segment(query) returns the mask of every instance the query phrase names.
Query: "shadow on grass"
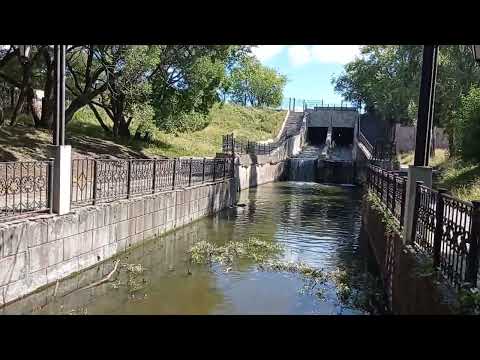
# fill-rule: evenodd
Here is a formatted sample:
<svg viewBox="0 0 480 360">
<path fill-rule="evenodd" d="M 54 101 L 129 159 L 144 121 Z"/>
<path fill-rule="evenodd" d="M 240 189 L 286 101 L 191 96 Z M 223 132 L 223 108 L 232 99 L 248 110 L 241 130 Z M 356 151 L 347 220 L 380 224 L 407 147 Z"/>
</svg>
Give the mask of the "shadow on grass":
<svg viewBox="0 0 480 360">
<path fill-rule="evenodd" d="M 480 164 L 470 163 L 466 163 L 458 162 L 452 165 L 452 166 L 458 174 L 450 175 L 446 174 L 446 175 L 440 177 L 439 182 L 439 186 L 446 188 L 450 190 L 462 187 L 470 186 L 480 179 Z M 469 168 L 468 170 L 462 171 L 463 168 Z M 447 169 L 441 169 L 444 171 Z"/>
</svg>

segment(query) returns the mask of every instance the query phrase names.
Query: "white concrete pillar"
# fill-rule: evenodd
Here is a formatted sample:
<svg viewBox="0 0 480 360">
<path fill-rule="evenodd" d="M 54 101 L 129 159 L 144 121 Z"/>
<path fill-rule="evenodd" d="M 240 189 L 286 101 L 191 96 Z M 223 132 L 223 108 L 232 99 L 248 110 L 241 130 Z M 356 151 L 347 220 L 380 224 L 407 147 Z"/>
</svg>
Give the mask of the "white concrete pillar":
<svg viewBox="0 0 480 360">
<path fill-rule="evenodd" d="M 54 150 L 54 159 L 55 157 L 54 166 L 53 191 L 53 212 L 60 215 L 65 214 L 70 212 L 71 186 L 71 166 L 72 162 L 71 149 L 71 145 L 64 145 L 60 146 L 56 146 Z"/>
<path fill-rule="evenodd" d="M 410 165 L 408 171 L 408 176 L 406 193 L 404 223 L 404 231 L 403 235 L 404 243 L 411 243 L 411 236 L 414 216 L 417 216 L 414 212 L 415 198 L 416 190 L 416 181 L 423 181 L 424 185 L 430 187 L 432 186 L 432 168 L 424 166 L 416 166 Z"/>
</svg>

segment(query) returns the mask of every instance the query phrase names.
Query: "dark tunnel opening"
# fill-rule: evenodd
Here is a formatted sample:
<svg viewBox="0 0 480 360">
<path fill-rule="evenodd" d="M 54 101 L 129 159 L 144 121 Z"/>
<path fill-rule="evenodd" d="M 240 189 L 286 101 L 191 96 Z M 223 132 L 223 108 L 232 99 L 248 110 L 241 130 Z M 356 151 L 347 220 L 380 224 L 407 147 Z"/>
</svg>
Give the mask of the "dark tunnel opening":
<svg viewBox="0 0 480 360">
<path fill-rule="evenodd" d="M 335 144 L 337 146 L 347 146 L 353 144 L 354 130 L 353 128 L 340 127 L 336 128 L 334 128 L 336 127 L 332 128 L 332 140 Z"/>
<path fill-rule="evenodd" d="M 328 128 L 326 127 L 309 127 L 308 130 L 307 135 L 307 139 L 310 144 L 315 145 L 321 145 L 325 143 L 328 130 Z"/>
</svg>

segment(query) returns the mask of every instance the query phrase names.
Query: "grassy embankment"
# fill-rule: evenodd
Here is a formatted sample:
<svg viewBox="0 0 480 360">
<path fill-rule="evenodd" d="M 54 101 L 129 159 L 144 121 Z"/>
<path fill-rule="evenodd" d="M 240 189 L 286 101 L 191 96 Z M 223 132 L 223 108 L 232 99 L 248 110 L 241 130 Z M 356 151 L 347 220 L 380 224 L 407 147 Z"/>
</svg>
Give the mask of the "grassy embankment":
<svg viewBox="0 0 480 360">
<path fill-rule="evenodd" d="M 273 110 L 248 108 L 228 104 L 222 106 L 215 105 L 208 116 L 210 121 L 207 127 L 199 131 L 174 135 L 156 129 L 151 142 L 132 139 L 127 140 L 115 139 L 103 131 L 88 108 L 81 109 L 67 126 L 66 132 L 67 144 L 71 144 L 74 152 L 74 156 L 108 155 L 117 157 L 178 156 L 212 156 L 221 151 L 222 135 L 233 132 L 238 139 L 256 141 L 266 140 L 276 136 L 282 125 L 286 112 Z M 21 124 L 15 127 L 3 126 L 0 130 L 0 161 L 36 160 L 48 158 L 48 147 L 52 140 L 51 131 L 32 128 L 28 119 L 22 119 Z M 111 127 L 112 123 L 108 119 L 104 118 L 106 124 Z"/>
<path fill-rule="evenodd" d="M 446 150 L 437 149 L 434 156 L 430 161 L 430 165 L 439 170 L 440 174 L 434 186 L 436 188 L 446 188 L 455 196 L 464 200 L 480 200 L 480 163 L 467 162 L 454 158 L 449 158 Z M 414 156 L 413 152 L 405 153 L 399 155 L 399 160 L 402 165 L 408 165 L 413 164 L 413 160 Z"/>
</svg>

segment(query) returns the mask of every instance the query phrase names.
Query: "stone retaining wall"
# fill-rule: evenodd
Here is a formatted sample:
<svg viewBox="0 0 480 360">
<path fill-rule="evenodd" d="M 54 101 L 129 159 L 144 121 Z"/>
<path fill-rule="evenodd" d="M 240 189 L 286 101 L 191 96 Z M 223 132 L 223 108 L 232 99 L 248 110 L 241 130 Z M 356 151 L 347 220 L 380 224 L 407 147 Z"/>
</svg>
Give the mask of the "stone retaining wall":
<svg viewBox="0 0 480 360">
<path fill-rule="evenodd" d="M 0 306 L 15 300 L 36 290 L 112 257 L 130 247 L 184 225 L 234 204 L 236 193 L 233 179 L 225 181 L 118 201 L 75 209 L 70 213 L 62 216 L 46 215 L 0 225 Z"/>
<path fill-rule="evenodd" d="M 395 314 L 421 314 L 425 315 L 432 314 L 454 314 L 458 306 L 454 292 L 442 282 L 438 281 L 426 266 L 422 265 L 424 261 L 412 247 L 404 245 L 402 239 L 396 234 L 386 234 L 385 226 L 382 220 L 383 215 L 371 207 L 368 201 L 364 200 L 362 207 L 362 229 L 367 237 L 375 259 L 383 279 L 391 311 Z"/>
<path fill-rule="evenodd" d="M 302 150 L 306 143 L 306 120 L 304 117 L 301 129 L 298 134 L 287 139 L 280 147 L 276 149 L 269 155 L 253 155 L 249 154 L 237 156 L 235 164 L 235 177 L 237 182 L 236 187 L 240 191 L 252 187 L 271 182 L 282 180 L 287 176 L 287 166 L 288 158 L 297 154 Z"/>
</svg>

